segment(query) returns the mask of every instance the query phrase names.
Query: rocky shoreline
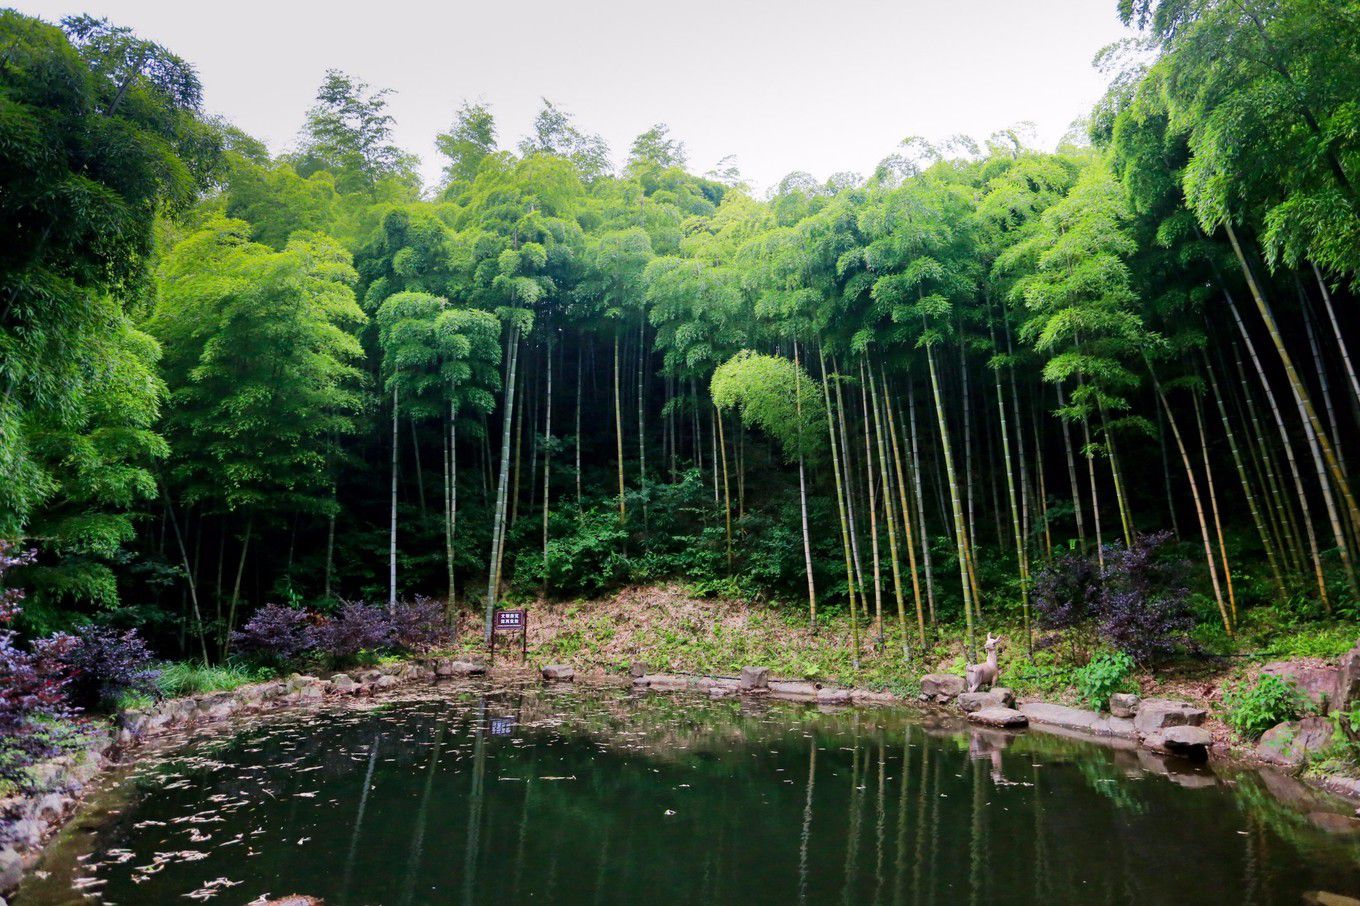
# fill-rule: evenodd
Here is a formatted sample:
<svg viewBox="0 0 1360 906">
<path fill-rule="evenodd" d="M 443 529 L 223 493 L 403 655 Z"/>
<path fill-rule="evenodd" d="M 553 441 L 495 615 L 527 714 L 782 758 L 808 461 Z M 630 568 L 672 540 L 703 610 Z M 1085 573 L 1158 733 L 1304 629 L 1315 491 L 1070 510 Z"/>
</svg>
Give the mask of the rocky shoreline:
<svg viewBox="0 0 1360 906">
<path fill-rule="evenodd" d="M 1204 724 L 1208 710 L 1183 701 L 1122 695 L 1112 697 L 1110 714 L 1038 701 L 1017 701 L 1010 689 L 999 687 L 980 692 L 965 692 L 965 678 L 948 673 L 922 676 L 920 696 L 913 700 L 889 693 L 773 677 L 768 667 L 746 667 L 735 677 L 649 672 L 635 663 L 628 679 L 595 671 L 579 677 L 571 665 L 553 664 L 537 670 L 502 666 L 489 671 L 485 665 L 467 660 L 427 658 L 319 678 L 300 674 L 230 690 L 161 701 L 148 708 L 125 712 L 90 734 L 85 749 L 34 766 L 34 789 L 0 800 L 0 906 L 27 869 L 40 859 L 44 844 L 73 816 L 91 782 L 106 768 L 126 763 L 139 747 L 162 736 L 220 725 L 231 719 L 314 705 L 339 697 L 370 696 L 419 682 L 490 675 L 501 678 L 541 678 L 544 682 L 629 685 L 640 691 L 702 694 L 715 699 L 738 697 L 807 703 L 830 708 L 853 706 L 914 706 L 954 714 L 978 726 L 1013 731 L 1029 729 L 1081 737 L 1122 747 L 1191 759 L 1298 769 L 1303 762 L 1244 757 L 1215 745 Z M 1331 793 L 1360 803 L 1360 779 L 1308 776 L 1299 779 Z M 1360 676 L 1360 648 L 1350 663 Z"/>
</svg>

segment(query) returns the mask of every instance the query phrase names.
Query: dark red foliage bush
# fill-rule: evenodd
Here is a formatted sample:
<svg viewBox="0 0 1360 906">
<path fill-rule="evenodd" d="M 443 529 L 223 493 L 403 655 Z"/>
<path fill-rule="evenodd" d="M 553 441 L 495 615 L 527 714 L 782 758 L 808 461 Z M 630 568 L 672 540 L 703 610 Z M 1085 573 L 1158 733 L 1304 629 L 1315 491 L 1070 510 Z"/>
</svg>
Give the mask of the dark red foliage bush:
<svg viewBox="0 0 1360 906">
<path fill-rule="evenodd" d="M 19 590 L 3 588 L 4 575 L 10 568 L 31 562 L 33 552 L 16 552 L 11 544 L 0 540 L 0 778 L 12 782 L 21 779 L 24 768 L 34 760 L 55 752 L 50 729 L 52 722 L 70 716 L 71 710 L 65 699 L 65 688 L 70 674 L 64 658 L 76 642 L 72 637 L 60 634 L 34 643 L 26 649 L 17 645 L 17 633 L 8 628 L 20 611 L 23 595 Z"/>
<path fill-rule="evenodd" d="M 414 602 L 405 602 L 398 605 L 392 617 L 393 634 L 392 641 L 400 649 L 410 652 L 425 652 L 451 640 L 452 631 L 446 618 L 443 605 L 439 601 L 419 595 Z"/>
<path fill-rule="evenodd" d="M 89 710 L 115 708 L 123 694 L 155 695 L 158 691 L 157 680 L 159 672 L 151 652 L 135 629 L 119 633 L 111 629 L 90 625 L 77 630 L 73 644 L 63 657 L 71 675 L 66 695 L 74 706 Z"/>
<path fill-rule="evenodd" d="M 257 610 L 241 630 L 233 633 L 231 639 L 234 650 L 276 665 L 282 665 L 297 658 L 315 646 L 313 627 L 314 617 L 309 611 L 277 604 L 267 604 Z"/>
<path fill-rule="evenodd" d="M 1101 640 L 1115 649 L 1126 653 L 1139 663 L 1150 663 L 1186 647 L 1194 623 L 1184 562 L 1168 554 L 1165 549 L 1172 536 L 1168 531 L 1138 537 L 1130 549 L 1118 544 L 1104 547 L 1104 569 L 1100 571 L 1092 557 L 1073 551 L 1058 558 L 1035 577 L 1034 605 L 1039 624 L 1045 628 L 1072 629 L 1093 624 Z"/>
<path fill-rule="evenodd" d="M 335 659 L 351 658 L 365 651 L 378 651 L 388 647 L 392 643 L 394 627 L 389 615 L 382 608 L 358 602 L 345 602 L 334 615 L 312 628 L 311 635 L 315 647 L 321 652 Z"/>
</svg>

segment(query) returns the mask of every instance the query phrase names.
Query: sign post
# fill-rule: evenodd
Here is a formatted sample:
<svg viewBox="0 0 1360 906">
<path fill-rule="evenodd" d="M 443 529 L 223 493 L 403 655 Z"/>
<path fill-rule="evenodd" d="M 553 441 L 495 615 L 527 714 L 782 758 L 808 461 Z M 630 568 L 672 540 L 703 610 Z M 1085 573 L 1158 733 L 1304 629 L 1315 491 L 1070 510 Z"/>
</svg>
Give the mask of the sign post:
<svg viewBox="0 0 1360 906">
<path fill-rule="evenodd" d="M 494 612 L 490 645 L 490 662 L 494 664 L 496 645 L 496 637 L 498 632 L 518 632 L 521 637 L 521 648 L 522 662 L 527 663 L 527 609 L 498 609 Z"/>
</svg>

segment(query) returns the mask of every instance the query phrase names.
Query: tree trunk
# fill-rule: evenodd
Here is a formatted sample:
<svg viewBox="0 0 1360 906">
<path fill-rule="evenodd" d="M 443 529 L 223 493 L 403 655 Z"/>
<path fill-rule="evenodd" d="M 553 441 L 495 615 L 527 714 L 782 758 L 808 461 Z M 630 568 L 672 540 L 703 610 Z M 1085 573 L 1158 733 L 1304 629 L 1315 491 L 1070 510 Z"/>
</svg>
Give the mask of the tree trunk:
<svg viewBox="0 0 1360 906">
<path fill-rule="evenodd" d="M 810 630 L 814 635 L 817 631 L 816 614 L 816 594 L 810 540 L 804 458 L 803 429 L 801 399 L 801 377 L 802 371 L 798 344 L 796 338 L 793 344 L 795 368 L 795 409 L 798 420 L 799 444 L 799 479 L 801 522 L 809 605 Z"/>
<path fill-rule="evenodd" d="M 1297 373 L 1291 356 L 1286 348 L 1266 299 L 1246 258 L 1230 221 L 1225 221 L 1226 231 L 1260 313 L 1283 364 L 1298 407 L 1311 435 L 1315 459 L 1323 461 L 1335 484 L 1335 489 L 1342 496 L 1352 531 L 1360 529 L 1360 511 L 1332 447 L 1323 430 L 1305 386 Z M 1324 500 L 1329 502 L 1329 514 L 1338 543 L 1343 568 L 1352 593 L 1360 593 L 1348 545 L 1335 514 L 1335 505 L 1330 500 L 1332 490 L 1323 479 Z"/>
<path fill-rule="evenodd" d="M 1290 469 L 1301 514 L 1319 594 L 1326 611 L 1330 614 L 1331 606 L 1309 504 L 1299 469 L 1282 415 L 1253 343 L 1230 294 L 1225 292 L 1225 297 L 1245 346 L 1252 361 L 1272 412 L 1285 451 L 1286 459 Z"/>
<path fill-rule="evenodd" d="M 390 503 L 389 558 L 389 593 L 387 606 L 389 613 L 395 611 L 396 601 L 397 564 L 398 492 L 399 428 L 399 397 L 398 386 L 394 377 L 393 386 L 393 405 Z"/>
<path fill-rule="evenodd" d="M 231 637 L 236 625 L 236 614 L 240 596 L 240 591 L 249 547 L 253 529 L 253 512 L 247 519 L 246 530 L 242 543 L 240 557 L 238 562 L 228 614 L 227 622 L 221 646 L 222 658 L 225 659 L 230 649 Z"/>
<path fill-rule="evenodd" d="M 891 443 L 902 523 L 904 530 L 904 545 L 907 552 L 918 630 L 918 641 L 923 648 L 926 642 L 924 610 L 919 578 L 915 547 L 915 541 L 906 483 L 904 479 L 904 470 L 898 435 L 891 402 L 888 397 L 886 374 L 883 372 L 884 400 L 887 419 L 887 429 Z"/>
<path fill-rule="evenodd" d="M 975 663 L 976 652 L 973 607 L 971 599 L 971 584 L 968 568 L 968 542 L 964 517 L 959 491 L 936 363 L 932 345 L 926 345 L 926 351 L 941 443 L 941 453 L 945 461 L 951 508 L 953 515 L 965 621 L 966 663 Z"/>
<path fill-rule="evenodd" d="M 1206 520 L 1198 486 L 1190 458 L 1168 401 L 1154 373 L 1153 376 L 1154 389 L 1164 409 L 1186 472 L 1187 479 L 1191 490 L 1201 534 L 1206 561 L 1217 604 L 1225 630 L 1230 636 L 1234 633 L 1224 601 L 1211 546 L 1210 535 Z"/>
<path fill-rule="evenodd" d="M 884 424 L 877 386 L 872 373 L 872 366 L 867 366 L 867 373 L 874 415 L 874 431 L 878 450 L 879 472 L 886 525 L 888 534 L 890 563 L 892 570 L 895 602 L 899 619 L 899 630 L 904 659 L 909 658 L 908 636 L 897 539 L 894 497 L 891 491 L 890 473 L 887 458 L 887 446 L 884 435 Z"/>
<path fill-rule="evenodd" d="M 616 330 L 614 341 L 614 399 L 616 446 L 618 481 L 618 505 L 620 520 L 626 519 L 625 488 L 621 415 L 620 368 L 620 339 Z"/>
<path fill-rule="evenodd" d="M 923 570 L 925 575 L 928 606 L 932 625 L 938 623 L 933 576 L 933 570 L 924 505 L 924 496 L 922 486 L 916 411 L 913 378 L 908 374 L 908 385 L 910 440 L 914 492 L 918 521 Z"/>
<path fill-rule="evenodd" d="M 552 386 L 553 371 L 552 367 L 553 343 L 550 333 L 547 345 L 546 396 L 545 409 L 545 424 L 543 450 L 543 492 L 542 535 L 543 559 L 543 593 L 545 600 L 549 591 L 548 576 L 548 558 L 550 503 L 550 459 L 552 440 Z"/>
<path fill-rule="evenodd" d="M 882 615 L 882 596 L 879 539 L 877 520 L 877 509 L 876 471 L 873 460 L 873 446 L 870 433 L 868 387 L 868 382 L 862 361 L 861 366 L 861 388 L 866 469 L 867 507 L 869 518 L 874 592 L 875 650 L 881 653 L 885 642 Z"/>
<path fill-rule="evenodd" d="M 503 407 L 502 444 L 492 538 L 485 612 L 484 642 L 489 644 L 491 639 L 493 614 L 499 595 L 502 543 L 506 528 L 506 510 L 509 476 L 511 433 L 515 400 L 515 392 L 518 358 L 519 332 L 517 327 L 511 326 L 507 338 L 506 389 Z"/>
<path fill-rule="evenodd" d="M 854 668 L 858 671 L 860 649 L 856 605 L 856 584 L 852 561 L 845 495 L 846 488 L 842 476 L 841 458 L 830 393 L 830 376 L 827 372 L 825 358 L 819 345 L 819 363 L 822 376 L 824 403 L 826 408 L 828 436 L 832 461 L 839 521 L 847 579 L 847 594 L 849 602 L 853 649 L 852 659 Z"/>
</svg>

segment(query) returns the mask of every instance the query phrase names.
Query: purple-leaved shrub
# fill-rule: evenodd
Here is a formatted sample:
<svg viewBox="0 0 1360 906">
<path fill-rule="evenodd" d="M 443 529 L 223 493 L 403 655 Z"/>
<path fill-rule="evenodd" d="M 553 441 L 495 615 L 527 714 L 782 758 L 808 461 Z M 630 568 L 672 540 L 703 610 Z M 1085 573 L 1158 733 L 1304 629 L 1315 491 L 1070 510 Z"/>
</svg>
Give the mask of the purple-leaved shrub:
<svg viewBox="0 0 1360 906">
<path fill-rule="evenodd" d="M 75 631 L 74 642 L 63 657 L 71 674 L 66 696 L 74 706 L 87 710 L 112 710 L 125 694 L 151 696 L 157 693 L 157 678 L 160 672 L 149 648 L 134 629 L 120 633 L 105 627 L 86 625 Z"/>
<path fill-rule="evenodd" d="M 428 651 L 449 641 L 453 635 L 441 603 L 428 597 L 419 596 L 412 602 L 405 602 L 398 604 L 392 616 L 392 642 L 402 650 L 412 652 Z"/>
<path fill-rule="evenodd" d="M 313 626 L 314 618 L 309 611 L 278 604 L 268 604 L 259 608 L 242 628 L 230 637 L 235 650 L 276 666 L 280 666 L 294 660 L 312 648 L 316 642 Z"/>
<path fill-rule="evenodd" d="M 1104 548 L 1105 569 L 1099 571 L 1093 558 L 1074 550 L 1057 558 L 1035 577 L 1034 606 L 1039 626 L 1052 629 L 1075 630 L 1092 625 L 1102 642 L 1144 664 L 1166 657 L 1187 645 L 1194 625 L 1184 562 L 1167 554 L 1165 549 L 1172 535 L 1168 531 L 1139 536 L 1130 549 L 1115 543 Z"/>
<path fill-rule="evenodd" d="M 22 591 L 3 587 L 4 574 L 12 568 L 32 561 L 33 552 L 17 552 L 12 544 L 0 540 L 0 780 L 12 783 L 21 781 L 26 767 L 35 760 L 55 753 L 51 728 L 56 721 L 72 715 L 65 697 L 65 689 L 70 673 L 64 658 L 76 642 L 71 636 L 60 634 L 37 641 L 25 649 L 17 645 L 17 633 L 8 627 L 20 612 L 23 596 Z"/>
<path fill-rule="evenodd" d="M 313 627 L 311 634 L 315 647 L 321 652 L 337 660 L 349 659 L 365 651 L 376 651 L 389 647 L 393 639 L 393 623 L 386 611 L 379 607 L 358 602 L 345 602 L 334 615 Z"/>
</svg>

